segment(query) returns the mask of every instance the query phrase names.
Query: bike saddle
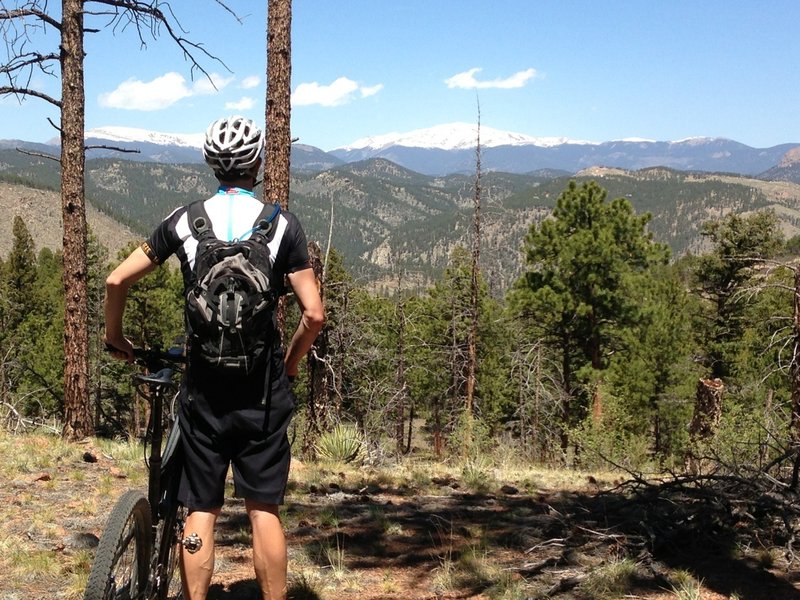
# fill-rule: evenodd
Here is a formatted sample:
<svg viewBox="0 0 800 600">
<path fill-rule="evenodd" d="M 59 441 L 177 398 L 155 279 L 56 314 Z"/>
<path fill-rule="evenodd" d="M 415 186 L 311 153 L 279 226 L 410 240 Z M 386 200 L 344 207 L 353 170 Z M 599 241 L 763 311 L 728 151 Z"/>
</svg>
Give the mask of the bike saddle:
<svg viewBox="0 0 800 600">
<path fill-rule="evenodd" d="M 164 368 L 153 374 L 144 374 L 136 376 L 137 381 L 144 383 L 169 385 L 174 385 L 174 382 L 172 381 L 173 369 L 169 368 Z"/>
</svg>

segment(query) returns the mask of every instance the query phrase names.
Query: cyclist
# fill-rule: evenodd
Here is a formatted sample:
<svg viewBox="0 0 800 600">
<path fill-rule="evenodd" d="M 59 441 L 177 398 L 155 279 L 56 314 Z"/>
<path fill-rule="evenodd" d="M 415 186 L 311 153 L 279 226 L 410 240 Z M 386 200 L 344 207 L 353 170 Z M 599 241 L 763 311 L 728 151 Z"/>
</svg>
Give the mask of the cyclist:
<svg viewBox="0 0 800 600">
<path fill-rule="evenodd" d="M 214 527 L 224 501 L 224 484 L 229 465 L 233 466 L 235 494 L 244 498 L 253 533 L 253 561 L 256 575 L 264 600 L 285 599 L 287 563 L 286 544 L 277 509 L 283 501 L 290 462 L 290 450 L 286 431 L 295 406 L 288 381 L 297 374 L 299 361 L 310 349 L 324 322 L 324 312 L 313 271 L 310 267 L 305 234 L 297 218 L 290 212 L 280 211 L 271 235 L 272 286 L 284 294 L 286 278 L 303 314 L 284 354 L 274 330 L 264 332 L 265 339 L 274 340 L 268 360 L 251 375 L 223 375 L 198 366 L 189 347 L 189 359 L 182 387 L 179 420 L 186 459 L 179 498 L 189 511 L 185 526 L 186 536 L 197 535 L 201 542 L 200 548 L 182 549 L 181 568 L 185 600 L 205 600 L 214 568 Z M 253 193 L 264 147 L 264 135 L 254 122 L 239 115 L 216 120 L 208 129 L 202 154 L 220 182 L 217 194 L 203 203 L 217 238 L 229 240 L 250 230 L 264 206 Z M 191 234 L 186 206 L 174 210 L 139 248 L 133 251 L 107 278 L 105 305 L 105 340 L 116 358 L 133 361 L 132 345 L 123 335 L 122 319 L 129 287 L 174 254 L 179 258 L 186 286 L 192 273 L 197 242 Z"/>
</svg>

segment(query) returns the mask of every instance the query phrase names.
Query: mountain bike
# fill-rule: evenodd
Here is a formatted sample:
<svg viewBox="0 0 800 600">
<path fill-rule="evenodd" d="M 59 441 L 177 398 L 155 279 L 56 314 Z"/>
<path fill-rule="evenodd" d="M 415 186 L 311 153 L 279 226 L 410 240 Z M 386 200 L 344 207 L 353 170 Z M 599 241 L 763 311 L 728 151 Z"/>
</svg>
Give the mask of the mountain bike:
<svg viewBox="0 0 800 600">
<path fill-rule="evenodd" d="M 123 494 L 113 508 L 99 542 L 84 594 L 84 600 L 164 600 L 181 597 L 180 577 L 176 576 L 181 545 L 191 552 L 199 548 L 196 536 L 184 539 L 183 533 L 186 511 L 177 500 L 182 463 L 176 405 L 178 386 L 175 375 L 185 361 L 182 348 L 167 351 L 134 349 L 135 361 L 146 371 L 134 375 L 133 380 L 138 393 L 148 401 L 150 412 L 145 439 L 145 456 L 148 442 L 151 450 L 145 461 L 148 469 L 148 489 L 146 495 L 138 490 L 131 490 Z"/>
</svg>

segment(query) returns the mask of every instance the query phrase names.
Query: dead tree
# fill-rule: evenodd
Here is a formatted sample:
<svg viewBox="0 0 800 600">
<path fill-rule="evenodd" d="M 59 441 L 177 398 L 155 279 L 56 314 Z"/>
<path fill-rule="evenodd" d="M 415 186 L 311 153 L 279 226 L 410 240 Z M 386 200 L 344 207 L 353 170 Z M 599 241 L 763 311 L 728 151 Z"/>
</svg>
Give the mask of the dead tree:
<svg viewBox="0 0 800 600">
<path fill-rule="evenodd" d="M 398 271 L 398 297 L 395 312 L 397 323 L 397 328 L 395 382 L 394 407 L 393 411 L 395 446 L 398 454 L 410 452 L 413 423 L 413 409 L 409 407 L 408 441 L 406 444 L 406 432 L 405 428 L 406 410 L 409 403 L 409 393 L 406 375 L 406 325 L 405 302 L 402 289 L 402 269 Z"/>
<path fill-rule="evenodd" d="M 100 30 L 85 27 L 85 16 L 104 18 L 104 27 L 113 29 L 133 26 L 144 46 L 145 35 L 157 36 L 162 26 L 176 43 L 193 67 L 208 75 L 195 58 L 195 52 L 214 58 L 202 46 L 184 38 L 171 10 L 168 17 L 159 7 L 161 3 L 132 0 L 62 0 L 60 19 L 55 11 L 49 12 L 47 0 L 28 0 L 16 2 L 12 8 L 0 0 L 0 32 L 6 44 L 7 58 L 0 66 L 0 74 L 8 84 L 0 86 L 0 96 L 11 95 L 20 99 L 30 97 L 41 99 L 60 109 L 61 123 L 59 127 L 61 146 L 61 188 L 63 235 L 63 284 L 65 297 L 64 336 L 64 438 L 78 439 L 93 433 L 91 406 L 88 389 L 89 369 L 89 347 L 87 237 L 85 197 L 85 141 L 84 34 Z M 61 79 L 61 98 L 57 99 L 30 87 L 35 72 L 55 77 L 59 68 Z M 30 48 L 37 30 L 56 30 L 60 37 L 59 51 L 41 53 Z"/>
<path fill-rule="evenodd" d="M 789 373 L 791 396 L 791 411 L 790 434 L 792 443 L 800 447 L 800 264 L 792 269 L 794 278 L 793 301 L 791 358 L 789 366 Z"/>
<path fill-rule="evenodd" d="M 470 293 L 467 356 L 466 405 L 465 409 L 468 422 L 470 422 L 475 410 L 475 393 L 477 370 L 477 339 L 479 315 L 478 301 L 479 297 L 479 265 L 481 240 L 480 235 L 481 183 L 481 156 L 480 133 L 480 107 L 478 104 L 478 116 L 476 150 L 476 172 L 473 199 L 472 243 L 471 258 Z"/>
<path fill-rule="evenodd" d="M 61 33 L 62 100 L 61 113 L 61 178 L 63 233 L 63 278 L 65 294 L 64 372 L 64 438 L 77 439 L 93 433 L 91 406 L 88 394 L 88 299 L 87 232 L 84 176 L 85 170 L 84 129 L 85 97 L 84 93 L 83 4 L 82 0 L 64 0 Z"/>
<path fill-rule="evenodd" d="M 325 358 L 328 353 L 328 332 L 324 327 L 315 343 L 314 347 L 308 356 L 308 397 L 304 438 L 303 445 L 303 453 L 307 455 L 313 452 L 314 445 L 320 434 L 325 428 L 329 419 L 329 400 L 331 393 L 331 378 L 329 366 Z M 325 295 L 321 285 L 323 266 L 321 255 L 321 250 L 318 244 L 312 242 L 308 244 L 310 261 L 317 280 L 324 307 L 325 303 Z"/>
<path fill-rule="evenodd" d="M 701 457 L 698 452 L 703 443 L 712 439 L 719 425 L 722 413 L 722 402 L 725 385 L 719 378 L 709 379 L 700 378 L 697 385 L 694 412 L 689 428 L 690 440 L 690 447 L 686 463 L 690 473 L 698 474 L 701 464 Z"/>
<path fill-rule="evenodd" d="M 800 265 L 795 265 L 792 270 L 794 283 L 793 292 L 793 307 L 791 337 L 791 357 L 789 367 L 789 373 L 791 396 L 791 410 L 789 440 L 790 445 L 795 454 L 791 480 L 790 489 L 796 490 L 800 479 Z"/>
</svg>

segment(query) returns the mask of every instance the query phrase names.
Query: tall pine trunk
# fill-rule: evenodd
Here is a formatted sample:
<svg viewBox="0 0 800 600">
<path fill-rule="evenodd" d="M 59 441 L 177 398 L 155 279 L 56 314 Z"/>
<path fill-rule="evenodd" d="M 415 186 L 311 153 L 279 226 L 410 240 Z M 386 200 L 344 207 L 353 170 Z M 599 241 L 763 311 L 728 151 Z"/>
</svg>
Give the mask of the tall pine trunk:
<svg viewBox="0 0 800 600">
<path fill-rule="evenodd" d="M 268 0 L 267 42 L 267 87 L 266 110 L 266 156 L 264 182 L 264 194 L 266 203 L 280 204 L 283 209 L 288 209 L 290 169 L 291 134 L 290 128 L 291 64 L 291 0 Z"/>
<path fill-rule="evenodd" d="M 268 0 L 267 37 L 267 78 L 266 117 L 266 143 L 264 177 L 264 203 L 279 204 L 282 209 L 288 210 L 290 174 L 291 132 L 290 128 L 291 64 L 291 0 Z M 281 297 L 278 304 L 276 317 L 278 328 L 282 341 L 286 341 L 285 325 L 286 317 L 286 306 L 285 297 Z"/>
<path fill-rule="evenodd" d="M 88 391 L 88 344 L 87 229 L 84 196 L 85 155 L 84 150 L 84 120 L 85 100 L 83 66 L 84 62 L 83 33 L 83 0 L 62 0 L 61 56 L 62 78 L 61 141 L 61 186 L 63 233 L 63 281 L 65 296 L 64 341 L 64 438 L 79 439 L 93 433 L 93 429 Z"/>
</svg>

